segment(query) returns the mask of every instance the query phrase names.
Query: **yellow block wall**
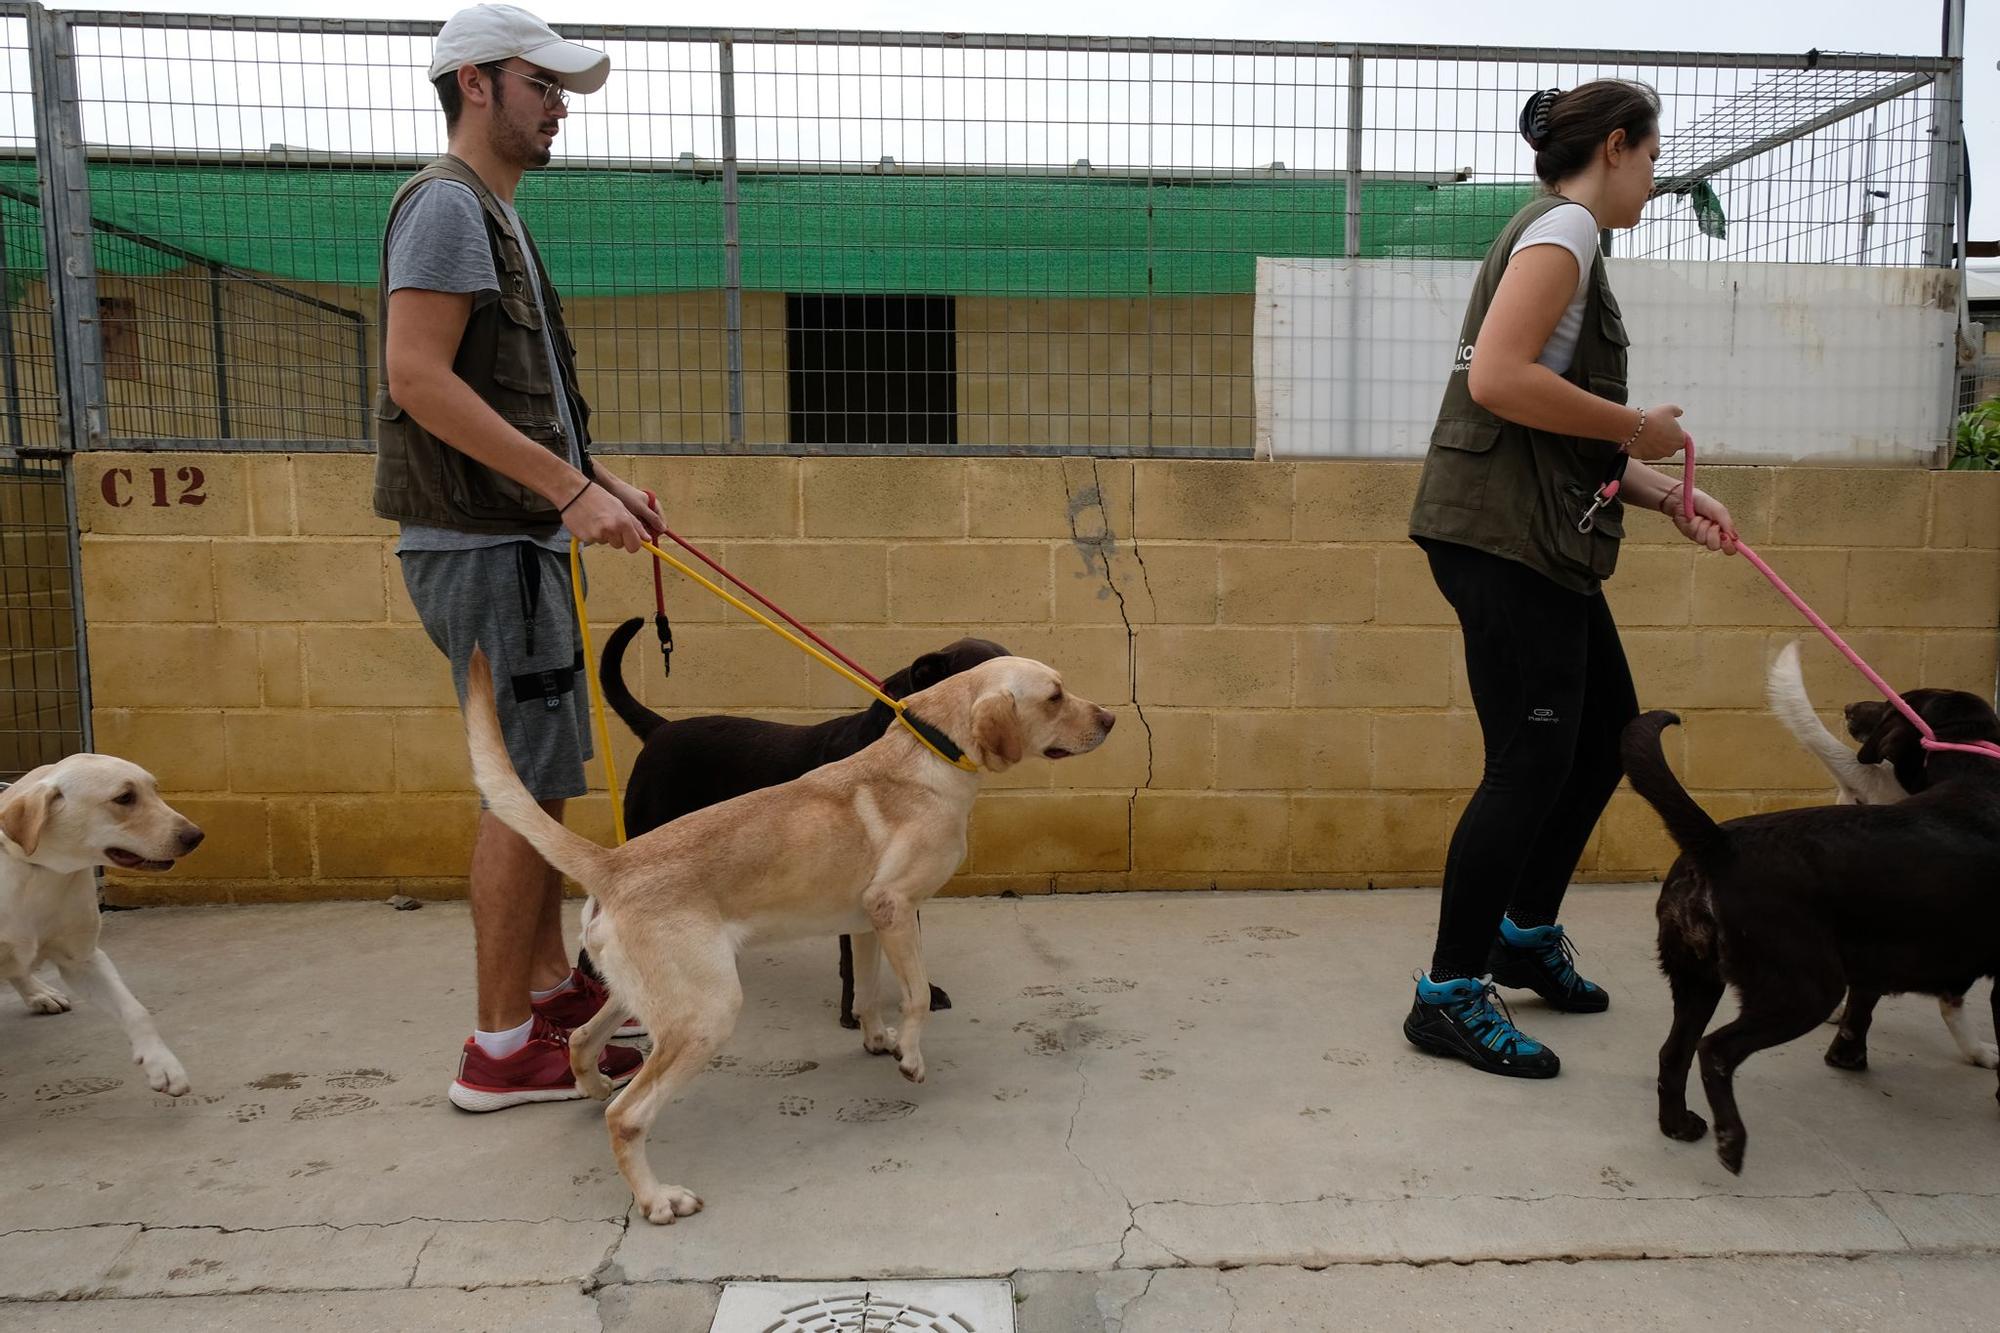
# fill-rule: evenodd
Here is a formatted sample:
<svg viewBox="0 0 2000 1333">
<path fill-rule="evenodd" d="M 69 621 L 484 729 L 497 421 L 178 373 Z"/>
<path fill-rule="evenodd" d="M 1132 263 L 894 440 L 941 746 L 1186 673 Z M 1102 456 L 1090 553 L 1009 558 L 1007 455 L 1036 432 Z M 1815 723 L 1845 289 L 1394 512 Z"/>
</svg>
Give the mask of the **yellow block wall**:
<svg viewBox="0 0 2000 1333">
<path fill-rule="evenodd" d="M 1038 459 L 639 458 L 609 461 L 663 497 L 671 523 L 880 673 L 970 631 L 1057 665 L 1074 689 L 1115 709 L 1120 726 L 1102 752 L 1057 764 L 1031 762 L 986 784 L 957 892 L 1434 884 L 1452 824 L 1478 774 L 1480 749 L 1453 622 L 1403 528 L 1417 472 L 1414 465 Z M 97 746 L 147 765 L 211 839 L 172 875 L 115 879 L 112 893 L 125 901 L 260 900 L 461 894 L 475 805 L 445 665 L 414 620 L 391 550 L 392 529 L 369 514 L 369 455 L 122 455 L 78 460 Z M 1910 471 L 1715 467 L 1706 478 L 1783 573 L 1893 681 L 1993 691 L 2000 606 L 2000 475 Z M 1611 596 L 1645 703 L 1682 712 L 1669 754 L 1706 805 L 1721 817 L 1822 799 L 1823 775 L 1762 709 L 1763 670 L 1784 640 L 1806 637 L 1808 686 L 1829 713 L 1866 690 L 1742 561 L 1696 553 L 1655 518 L 1638 515 Z M 672 681 L 663 680 L 649 630 L 625 663 L 640 696 L 662 712 L 740 711 L 798 721 L 860 706 L 850 687 L 690 585 L 669 586 L 679 648 Z M 1671 857 L 1652 811 L 1621 791 L 1582 864 L 1587 879 L 1657 875 Z M 650 575 L 642 557 L 591 557 L 597 633 L 651 608 Z M 155 505 L 149 468 L 201 467 L 203 503 Z M 608 840 L 604 800 L 578 801 L 573 823 Z M 636 747 L 621 731 L 614 748 L 623 772 Z"/>
</svg>

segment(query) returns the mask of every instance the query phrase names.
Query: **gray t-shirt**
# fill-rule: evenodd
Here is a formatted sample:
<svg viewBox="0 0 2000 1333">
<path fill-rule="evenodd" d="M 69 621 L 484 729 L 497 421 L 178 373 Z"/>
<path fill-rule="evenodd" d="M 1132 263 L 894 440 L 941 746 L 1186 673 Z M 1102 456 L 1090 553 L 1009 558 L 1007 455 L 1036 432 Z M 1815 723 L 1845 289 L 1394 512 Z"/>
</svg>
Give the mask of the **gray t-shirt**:
<svg viewBox="0 0 2000 1333">
<path fill-rule="evenodd" d="M 433 180 L 420 186 L 407 197 L 387 240 L 389 291 L 408 288 L 474 295 L 475 310 L 498 300 L 499 287 L 479 200 L 469 188 L 453 180 Z M 467 533 L 443 527 L 406 522 L 402 524 L 396 552 L 476 549 L 527 540 L 521 536 Z M 565 393 L 556 393 L 558 420 L 569 445 L 569 463 L 580 468 L 579 435 Z M 534 297 L 542 319 L 542 341 L 553 374 L 557 365 L 552 328 L 539 281 L 534 283 Z M 527 232 L 516 211 L 503 200 L 501 206 L 525 252 L 527 248 Z M 568 550 L 569 533 L 561 528 L 538 543 L 560 553 Z"/>
</svg>

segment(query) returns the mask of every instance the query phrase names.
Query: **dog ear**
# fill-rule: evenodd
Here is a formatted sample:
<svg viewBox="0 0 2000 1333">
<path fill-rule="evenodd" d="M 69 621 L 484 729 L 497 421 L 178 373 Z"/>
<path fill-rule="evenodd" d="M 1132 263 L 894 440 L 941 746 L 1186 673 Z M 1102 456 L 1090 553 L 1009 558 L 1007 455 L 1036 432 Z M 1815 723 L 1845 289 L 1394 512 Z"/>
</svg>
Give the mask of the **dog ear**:
<svg viewBox="0 0 2000 1333">
<path fill-rule="evenodd" d="M 1858 742 L 1866 743 L 1881 727 L 1884 719 L 1893 711 L 1885 700 L 1864 700 L 1847 705 L 1843 711 L 1845 723 L 1850 737 Z"/>
<path fill-rule="evenodd" d="M 946 651 L 926 653 L 914 661 L 909 668 L 910 692 L 915 693 L 941 682 L 954 674 L 950 652 Z"/>
<path fill-rule="evenodd" d="M 1885 715 L 1879 719 L 1866 737 L 1856 755 L 1857 760 L 1864 764 L 1876 764 L 1893 760 L 1918 739 L 1916 731 L 1901 714 L 1888 710 L 1885 705 Z"/>
<path fill-rule="evenodd" d="M 975 743 L 980 751 L 981 763 L 991 771 L 999 772 L 1019 762 L 1022 758 L 1023 742 L 1019 717 L 1012 695 L 1005 691 L 995 691 L 979 698 L 973 709 L 973 727 Z"/>
<path fill-rule="evenodd" d="M 32 856 L 37 849 L 44 828 L 54 806 L 61 798 L 61 792 L 53 782 L 46 782 L 31 791 L 19 795 L 0 808 L 0 833 L 18 846 L 24 856 Z"/>
</svg>

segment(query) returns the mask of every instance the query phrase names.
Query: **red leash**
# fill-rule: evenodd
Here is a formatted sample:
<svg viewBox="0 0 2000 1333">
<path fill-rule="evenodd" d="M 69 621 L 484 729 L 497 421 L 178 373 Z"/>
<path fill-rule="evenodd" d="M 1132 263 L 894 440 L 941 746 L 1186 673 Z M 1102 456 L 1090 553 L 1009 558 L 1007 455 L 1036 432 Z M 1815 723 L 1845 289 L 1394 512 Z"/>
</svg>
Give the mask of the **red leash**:
<svg viewBox="0 0 2000 1333">
<path fill-rule="evenodd" d="M 1729 537 L 1736 549 L 1757 570 L 1905 717 L 1921 736 L 1923 749 L 1977 754 L 2000 760 L 2000 744 L 1985 741 L 1968 744 L 1939 740 L 1930 726 L 1859 654 L 1782 579 L 1762 557 L 1732 532 Z M 1684 451 L 1682 491 L 1682 511 L 1684 522 L 1694 520 L 1695 447 L 1690 435 Z"/>
<path fill-rule="evenodd" d="M 668 528 L 662 527 L 663 534 L 737 588 L 866 680 L 878 690 L 883 689 L 883 682 L 831 644 L 821 636 L 701 550 Z M 653 560 L 653 573 L 656 598 L 657 624 L 664 625 L 666 620 L 662 566 L 659 560 Z M 658 502 L 650 490 L 646 495 L 650 501 Z"/>
</svg>

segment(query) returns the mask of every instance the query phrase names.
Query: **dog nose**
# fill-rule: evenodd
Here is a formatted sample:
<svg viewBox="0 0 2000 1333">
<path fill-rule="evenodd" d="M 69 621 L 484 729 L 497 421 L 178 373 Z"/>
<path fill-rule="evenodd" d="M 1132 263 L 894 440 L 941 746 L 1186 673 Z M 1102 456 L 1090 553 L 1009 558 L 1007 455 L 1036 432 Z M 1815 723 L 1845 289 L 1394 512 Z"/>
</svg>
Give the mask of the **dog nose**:
<svg viewBox="0 0 2000 1333">
<path fill-rule="evenodd" d="M 1109 733 L 1115 725 L 1116 719 L 1114 714 L 1100 707 L 1097 711 L 1096 717 L 1098 723 L 1104 732 Z"/>
<path fill-rule="evenodd" d="M 205 832 L 197 826 L 191 824 L 179 833 L 179 841 L 184 851 L 191 851 L 198 847 L 205 839 Z"/>
</svg>

